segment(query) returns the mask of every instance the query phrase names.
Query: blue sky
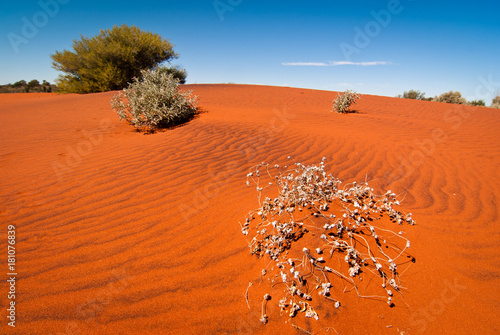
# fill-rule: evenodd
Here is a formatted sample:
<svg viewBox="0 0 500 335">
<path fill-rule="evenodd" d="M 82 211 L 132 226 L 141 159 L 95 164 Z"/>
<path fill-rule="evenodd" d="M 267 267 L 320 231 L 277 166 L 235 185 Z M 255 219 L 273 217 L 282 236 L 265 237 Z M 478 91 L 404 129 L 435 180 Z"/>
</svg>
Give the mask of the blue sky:
<svg viewBox="0 0 500 335">
<path fill-rule="evenodd" d="M 172 62 L 182 66 L 188 70 L 188 83 L 235 83 L 276 85 L 340 91 L 350 88 L 366 94 L 394 96 L 410 89 L 420 90 L 431 96 L 458 89 L 468 99 L 485 99 L 488 105 L 500 89 L 500 4 L 495 1 L 435 1 L 413 0 L 365 1 L 273 1 L 269 0 L 135 1 L 26 0 L 22 1 L 1 1 L 0 24 L 0 84 L 33 79 L 54 81 L 58 74 L 51 66 L 50 54 L 58 50 L 71 49 L 72 41 L 81 35 L 94 36 L 104 29 L 124 23 L 157 33 L 171 41 L 180 57 Z"/>
</svg>

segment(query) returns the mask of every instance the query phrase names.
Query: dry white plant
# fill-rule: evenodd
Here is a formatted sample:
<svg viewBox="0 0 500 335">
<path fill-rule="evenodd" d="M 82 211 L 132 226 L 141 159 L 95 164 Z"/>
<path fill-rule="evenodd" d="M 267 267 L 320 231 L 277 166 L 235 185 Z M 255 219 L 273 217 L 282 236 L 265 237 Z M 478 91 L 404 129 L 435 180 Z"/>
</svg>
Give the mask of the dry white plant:
<svg viewBox="0 0 500 335">
<path fill-rule="evenodd" d="M 150 131 L 156 128 L 166 127 L 184 122 L 193 116 L 196 112 L 196 96 L 193 96 L 191 91 L 185 93 L 179 89 L 179 80 L 174 77 L 174 74 L 170 73 L 159 67 L 153 70 L 145 70 L 141 71 L 141 78 L 135 78 L 129 86 L 112 98 L 111 103 L 112 107 L 116 110 L 120 120 L 125 120 L 132 124 L 139 129 L 145 129 Z"/>
<path fill-rule="evenodd" d="M 342 93 L 339 93 L 337 97 L 333 102 L 333 109 L 338 113 L 344 114 L 348 112 L 351 105 L 356 104 L 357 100 L 361 99 L 360 95 L 355 91 L 351 90 L 347 90 Z"/>
<path fill-rule="evenodd" d="M 402 232 L 396 233 L 384 227 L 388 224 L 414 224 L 411 213 L 404 213 L 395 209 L 400 202 L 392 191 L 377 195 L 367 182 L 359 183 L 354 182 L 343 186 L 340 180 L 325 172 L 325 157 L 320 164 L 307 166 L 297 162 L 293 168 L 274 166 L 264 163 L 254 166 L 247 175 L 247 185 L 255 184 L 258 194 L 259 208 L 250 211 L 241 227 L 242 233 L 249 237 L 249 246 L 252 254 L 268 260 L 262 271 L 262 277 L 267 279 L 272 287 L 283 285 L 283 295 L 279 300 L 280 311 L 292 318 L 302 313 L 307 317 L 318 320 L 319 316 L 312 304 L 318 295 L 323 299 L 329 300 L 334 308 L 341 308 L 340 294 L 354 290 L 359 297 L 379 299 L 393 305 L 393 291 L 401 293 L 402 285 L 400 275 L 416 260 L 406 252 L 411 243 Z M 379 277 L 380 283 L 376 287 L 381 293 L 373 295 L 363 295 L 359 284 Z M 265 305 L 270 298 L 267 293 L 263 303 L 262 322 L 267 324 L 268 318 L 265 312 Z M 266 197 L 277 190 L 274 197 Z"/>
</svg>

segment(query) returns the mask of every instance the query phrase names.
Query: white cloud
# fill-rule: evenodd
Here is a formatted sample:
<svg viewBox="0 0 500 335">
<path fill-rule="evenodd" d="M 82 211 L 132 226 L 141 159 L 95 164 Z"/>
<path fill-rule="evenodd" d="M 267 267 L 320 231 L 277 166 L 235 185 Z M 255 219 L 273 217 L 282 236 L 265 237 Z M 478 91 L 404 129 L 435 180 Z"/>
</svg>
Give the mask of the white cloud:
<svg viewBox="0 0 500 335">
<path fill-rule="evenodd" d="M 335 61 L 327 63 L 321 62 L 286 62 L 282 63 L 282 65 L 287 66 L 340 66 L 344 65 L 365 66 L 390 65 L 391 63 L 392 62 L 382 61 L 358 62 L 344 61 Z"/>
<path fill-rule="evenodd" d="M 329 66 L 329 64 L 321 62 L 289 62 L 287 63 L 285 62 L 281 64 L 285 66 Z"/>
<path fill-rule="evenodd" d="M 390 62 L 382 61 L 361 62 L 356 62 L 342 61 L 337 61 L 333 62 L 334 67 L 335 66 L 344 65 L 366 66 L 387 65 L 388 65 L 392 64 Z"/>
</svg>

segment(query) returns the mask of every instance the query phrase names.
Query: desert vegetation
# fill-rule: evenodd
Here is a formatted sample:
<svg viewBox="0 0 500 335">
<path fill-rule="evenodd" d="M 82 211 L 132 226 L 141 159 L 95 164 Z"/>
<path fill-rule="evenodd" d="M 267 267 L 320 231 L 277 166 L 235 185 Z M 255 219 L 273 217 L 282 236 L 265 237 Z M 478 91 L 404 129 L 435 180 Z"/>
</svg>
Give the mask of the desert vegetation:
<svg viewBox="0 0 500 335">
<path fill-rule="evenodd" d="M 465 104 L 472 106 L 486 106 L 486 104 L 484 100 L 480 99 L 476 100 L 469 101 Z"/>
<path fill-rule="evenodd" d="M 0 93 L 23 93 L 34 92 L 39 93 L 44 92 L 42 93 L 48 92 L 48 93 L 57 91 L 57 87 L 45 80 L 41 83 L 38 80 L 34 79 L 28 82 L 24 80 L 20 80 L 12 84 L 0 85 Z"/>
<path fill-rule="evenodd" d="M 338 113 L 345 114 L 349 112 L 350 111 L 350 107 L 357 102 L 357 100 L 361 99 L 360 95 L 355 91 L 351 90 L 347 90 L 342 93 L 338 94 L 336 99 L 333 102 L 333 110 Z"/>
<path fill-rule="evenodd" d="M 461 104 L 473 106 L 486 106 L 486 102 L 482 99 L 473 100 L 469 101 L 462 97 L 461 93 L 457 91 L 451 91 L 444 93 L 439 96 L 426 98 L 424 93 L 417 90 L 410 90 L 406 91 L 402 94 L 395 96 L 399 98 L 409 99 L 442 102 L 456 104 Z M 497 96 L 497 102 L 493 101 L 490 107 L 495 108 L 500 108 L 500 98 Z"/>
<path fill-rule="evenodd" d="M 247 175 L 247 185 L 256 187 L 260 207 L 249 212 L 241 226 L 242 233 L 249 238 L 248 243 L 251 254 L 263 259 L 262 280 L 267 281 L 270 287 L 283 287 L 282 294 L 278 299 L 281 312 L 292 318 L 301 314 L 308 318 L 320 318 L 313 306 L 318 297 L 330 303 L 332 308 L 342 308 L 342 294 L 353 291 L 360 297 L 379 300 L 393 306 L 396 293 L 400 295 L 404 285 L 399 276 L 416 260 L 406 252 L 411 246 L 403 231 L 395 232 L 387 226 L 394 225 L 415 224 L 411 213 L 405 213 L 396 209 L 402 199 L 390 190 L 379 195 L 365 182 L 342 185 L 342 181 L 325 172 L 325 157 L 318 165 L 305 165 L 297 162 L 293 167 L 282 167 L 263 163 L 253 167 Z M 267 293 L 263 301 L 261 321 L 266 324 L 268 320 L 264 307 L 271 296 Z M 377 283 L 371 285 L 369 291 L 366 283 Z"/>
<path fill-rule="evenodd" d="M 396 97 L 407 99 L 422 100 L 431 101 L 434 99 L 430 98 L 426 98 L 424 92 L 421 92 L 417 90 L 410 90 L 404 92 L 403 95 L 399 95 Z"/>
<path fill-rule="evenodd" d="M 492 101 L 492 103 L 490 107 L 493 108 L 500 108 L 500 96 L 496 96 Z"/>
<path fill-rule="evenodd" d="M 154 33 L 142 31 L 137 27 L 124 25 L 120 26 L 115 26 L 111 29 L 101 30 L 97 36 L 91 37 L 83 37 L 79 40 L 73 40 L 73 51 L 64 50 L 58 51 L 51 55 L 54 68 L 65 73 L 59 76 L 56 82 L 61 92 L 88 93 L 124 89 L 133 78 L 141 76 L 141 71 L 154 68 L 160 64 L 178 57 L 169 41 Z M 186 80 L 186 72 L 178 67 L 164 69 L 182 82 Z"/>
<path fill-rule="evenodd" d="M 163 66 L 159 66 L 155 68 L 158 71 L 163 72 L 167 74 L 171 74 L 175 79 L 177 79 L 179 84 L 185 84 L 187 76 L 187 71 L 179 66 L 169 66 L 171 67 Z"/>
<path fill-rule="evenodd" d="M 111 103 L 121 120 L 126 120 L 140 130 L 151 132 L 158 129 L 175 125 L 182 123 L 193 117 L 196 112 L 196 97 L 192 95 L 192 92 L 184 92 L 179 89 L 179 80 L 169 70 L 162 66 L 160 66 L 152 70 L 142 70 L 139 78 L 135 77 L 133 81 L 129 86 L 112 98 Z"/>
<path fill-rule="evenodd" d="M 462 97 L 461 93 L 457 91 L 450 91 L 445 93 L 444 93 L 439 96 L 434 98 L 434 101 L 438 102 L 442 102 L 456 104 L 466 104 L 466 99 Z"/>
</svg>

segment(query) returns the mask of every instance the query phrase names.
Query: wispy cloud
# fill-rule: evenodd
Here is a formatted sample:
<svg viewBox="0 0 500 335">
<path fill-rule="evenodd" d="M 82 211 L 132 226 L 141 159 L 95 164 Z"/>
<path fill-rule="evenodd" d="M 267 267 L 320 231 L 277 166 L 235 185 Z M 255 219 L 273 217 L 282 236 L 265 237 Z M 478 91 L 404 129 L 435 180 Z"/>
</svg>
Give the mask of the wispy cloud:
<svg viewBox="0 0 500 335">
<path fill-rule="evenodd" d="M 376 61 L 362 62 L 340 61 L 334 61 L 329 63 L 321 62 L 283 62 L 282 65 L 285 66 L 342 66 L 346 65 L 361 66 L 372 66 L 385 65 L 389 65 L 393 64 L 391 62 L 383 61 Z"/>
<path fill-rule="evenodd" d="M 361 62 L 360 62 L 340 61 L 336 61 L 332 63 L 334 67 L 335 66 L 347 65 L 364 66 L 371 66 L 384 65 L 388 65 L 392 64 L 390 62 L 382 61 Z"/>
<path fill-rule="evenodd" d="M 321 62 L 285 62 L 281 64 L 285 66 L 329 66 L 329 64 Z"/>
</svg>

